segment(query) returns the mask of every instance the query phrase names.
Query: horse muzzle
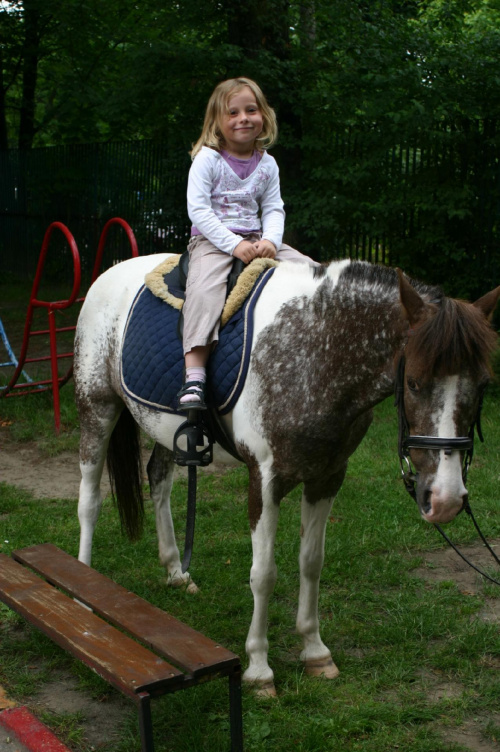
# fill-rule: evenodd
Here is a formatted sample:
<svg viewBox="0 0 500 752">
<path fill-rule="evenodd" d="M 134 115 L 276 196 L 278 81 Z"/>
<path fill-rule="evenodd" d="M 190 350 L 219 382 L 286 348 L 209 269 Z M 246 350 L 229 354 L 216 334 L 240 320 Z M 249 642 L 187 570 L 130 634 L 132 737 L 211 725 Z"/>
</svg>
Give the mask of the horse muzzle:
<svg viewBox="0 0 500 752">
<path fill-rule="evenodd" d="M 422 518 L 426 521 L 432 524 L 444 524 L 454 519 L 464 508 L 467 504 L 468 500 L 468 494 L 460 476 L 459 484 L 441 484 L 437 483 L 435 478 L 432 484 L 421 483 L 421 479 L 417 477 L 416 499 Z"/>
<path fill-rule="evenodd" d="M 422 517 L 426 521 L 433 524 L 443 524 L 452 520 L 468 504 L 468 493 L 465 485 L 472 452 L 473 440 L 471 435 L 460 437 L 446 438 L 416 435 L 418 436 L 407 436 L 400 440 L 400 462 L 404 481 L 407 489 L 417 503 Z M 429 450 L 434 454 L 435 461 L 419 472 L 413 471 L 409 455 L 410 449 Z"/>
</svg>

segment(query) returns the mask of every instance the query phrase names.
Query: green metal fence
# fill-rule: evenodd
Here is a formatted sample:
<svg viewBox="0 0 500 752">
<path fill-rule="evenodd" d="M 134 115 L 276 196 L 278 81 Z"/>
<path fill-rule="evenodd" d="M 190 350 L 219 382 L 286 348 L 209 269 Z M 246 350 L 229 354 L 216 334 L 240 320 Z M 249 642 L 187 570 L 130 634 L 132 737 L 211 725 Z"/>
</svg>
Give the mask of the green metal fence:
<svg viewBox="0 0 500 752">
<path fill-rule="evenodd" d="M 277 159 L 284 169 L 283 193 L 287 210 L 287 240 L 315 258 L 326 260 L 347 256 L 400 266 L 411 275 L 446 286 L 452 274 L 451 293 L 470 297 L 500 283 L 500 139 L 496 122 L 479 121 L 440 125 L 431 132 L 421 133 L 393 145 L 386 133 L 373 129 L 327 133 L 301 155 L 303 180 L 286 179 L 286 154 L 277 152 Z M 75 237 L 81 256 L 84 282 L 90 277 L 100 234 L 106 221 L 115 215 L 129 222 L 136 236 L 140 254 L 164 251 L 183 252 L 190 232 L 186 208 L 186 185 L 190 162 L 189 154 L 172 150 L 167 143 L 139 142 L 80 145 L 0 152 L 0 274 L 9 273 L 22 278 L 32 278 L 46 227 L 56 219 L 66 224 Z M 56 281 L 67 273 L 69 261 L 61 240 L 55 237 L 45 272 Z M 123 232 L 111 230 L 103 267 L 128 256 L 129 250 Z"/>
<path fill-rule="evenodd" d="M 291 213 L 286 224 L 305 228 L 322 260 L 347 256 L 400 266 L 409 274 L 429 282 L 443 285 L 451 295 L 470 298 L 500 284 L 500 124 L 493 120 L 467 120 L 462 122 L 434 123 L 426 130 L 419 128 L 412 133 L 392 134 L 377 126 L 324 133 L 303 153 L 307 164 L 307 181 L 297 186 Z M 312 252 L 304 242 L 300 248 Z"/>
<path fill-rule="evenodd" d="M 107 220 L 115 216 L 122 217 L 130 224 L 137 238 L 140 254 L 164 251 L 180 252 L 185 249 L 189 226 L 186 210 L 186 183 L 190 160 L 187 154 L 173 154 L 166 144 L 142 141 L 136 142 L 49 147 L 29 151 L 9 150 L 0 154 L 0 273 L 8 272 L 22 278 L 33 276 L 44 233 L 50 223 L 57 220 L 66 224 L 75 237 L 81 256 L 84 279 L 88 279 L 92 269 L 100 233 Z M 128 255 L 128 248 L 123 232 L 112 230 L 106 252 L 105 266 Z M 62 242 L 54 235 L 55 248 L 50 253 L 48 274 L 56 278 L 67 263 Z"/>
</svg>

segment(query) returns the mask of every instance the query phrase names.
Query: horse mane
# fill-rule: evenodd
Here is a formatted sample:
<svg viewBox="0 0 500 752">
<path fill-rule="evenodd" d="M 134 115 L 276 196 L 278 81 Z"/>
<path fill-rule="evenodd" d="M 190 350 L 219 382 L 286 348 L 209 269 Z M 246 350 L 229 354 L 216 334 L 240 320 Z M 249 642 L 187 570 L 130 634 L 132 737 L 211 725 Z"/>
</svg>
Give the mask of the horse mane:
<svg viewBox="0 0 500 752">
<path fill-rule="evenodd" d="M 477 378 L 484 369 L 491 374 L 490 357 L 497 343 L 497 335 L 481 311 L 466 301 L 443 297 L 436 306 L 436 311 L 421 325 L 416 328 L 411 338 L 412 344 L 426 366 L 426 370 L 433 375 L 451 375 L 467 369 Z"/>
<path fill-rule="evenodd" d="M 410 279 L 410 283 L 425 301 L 433 306 L 436 311 L 414 330 L 411 339 L 411 346 L 425 365 L 425 371 L 433 375 L 451 375 L 466 369 L 476 378 L 485 370 L 491 375 L 490 357 L 497 344 L 497 335 L 481 311 L 466 301 L 446 297 L 441 288 Z M 356 284 L 372 290 L 380 298 L 386 297 L 393 299 L 398 287 L 397 271 L 392 268 L 361 261 L 354 261 L 343 269 L 339 282 L 348 285 Z"/>
<path fill-rule="evenodd" d="M 364 289 L 370 289 L 376 293 L 378 297 L 385 298 L 392 300 L 399 289 L 398 277 L 396 269 L 378 264 L 373 264 L 369 262 L 355 260 L 348 265 L 342 270 L 339 280 L 339 284 L 344 284 L 348 287 L 355 285 Z M 411 284 L 426 302 L 439 303 L 445 295 L 439 287 L 426 284 L 417 280 L 409 279 Z"/>
</svg>

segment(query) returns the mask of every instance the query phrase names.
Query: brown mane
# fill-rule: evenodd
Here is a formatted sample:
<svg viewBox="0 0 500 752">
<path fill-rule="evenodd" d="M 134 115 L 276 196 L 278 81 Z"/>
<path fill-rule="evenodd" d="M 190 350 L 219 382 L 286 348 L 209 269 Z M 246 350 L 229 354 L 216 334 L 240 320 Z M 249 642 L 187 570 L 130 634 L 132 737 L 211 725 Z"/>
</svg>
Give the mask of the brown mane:
<svg viewBox="0 0 500 752">
<path fill-rule="evenodd" d="M 431 315 L 415 332 L 412 343 L 430 374 L 439 376 L 455 374 L 467 369 L 476 377 L 484 370 L 491 374 L 490 357 L 497 343 L 497 335 L 480 310 L 467 302 L 449 298 L 443 298 L 438 305 L 436 313 Z"/>
</svg>

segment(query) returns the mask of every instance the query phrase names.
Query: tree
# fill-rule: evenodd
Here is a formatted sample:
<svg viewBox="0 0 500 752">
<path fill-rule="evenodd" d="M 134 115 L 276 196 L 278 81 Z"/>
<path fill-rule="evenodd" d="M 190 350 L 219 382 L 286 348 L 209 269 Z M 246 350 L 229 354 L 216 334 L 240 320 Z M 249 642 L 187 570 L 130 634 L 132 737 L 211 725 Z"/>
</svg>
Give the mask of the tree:
<svg viewBox="0 0 500 752">
<path fill-rule="evenodd" d="M 11 3 L 9 7 L 4 6 L 0 11 L 0 150 L 5 150 L 8 146 L 8 131 L 14 120 L 15 103 L 17 96 L 16 87 L 22 67 L 23 55 L 23 40 L 21 30 L 21 15 L 20 2 L 16 3 Z"/>
</svg>

